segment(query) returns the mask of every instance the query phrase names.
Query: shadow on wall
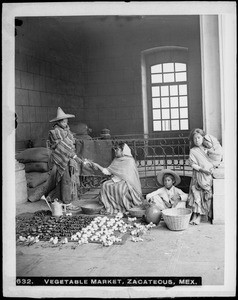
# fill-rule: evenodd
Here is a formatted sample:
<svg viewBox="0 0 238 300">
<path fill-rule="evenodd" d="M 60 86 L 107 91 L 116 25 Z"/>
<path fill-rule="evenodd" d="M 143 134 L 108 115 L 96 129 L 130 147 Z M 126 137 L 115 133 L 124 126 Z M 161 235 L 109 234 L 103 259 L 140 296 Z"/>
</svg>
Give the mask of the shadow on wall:
<svg viewBox="0 0 238 300">
<path fill-rule="evenodd" d="M 141 182 L 142 190 L 142 194 L 145 195 L 154 191 L 158 189 L 163 186 L 158 184 L 157 180 L 155 176 L 147 176 L 149 177 L 144 177 L 140 178 Z M 179 185 L 177 187 L 186 193 L 189 193 L 189 188 L 191 180 L 191 177 L 189 176 L 180 175 L 181 181 Z"/>
</svg>

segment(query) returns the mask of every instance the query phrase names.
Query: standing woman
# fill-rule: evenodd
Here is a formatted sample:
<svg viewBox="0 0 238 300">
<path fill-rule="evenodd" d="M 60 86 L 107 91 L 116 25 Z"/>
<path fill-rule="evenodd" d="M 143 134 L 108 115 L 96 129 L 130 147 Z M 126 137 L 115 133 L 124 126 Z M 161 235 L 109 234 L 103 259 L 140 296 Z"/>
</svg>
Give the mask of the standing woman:
<svg viewBox="0 0 238 300">
<path fill-rule="evenodd" d="M 212 216 L 211 206 L 212 198 L 212 191 L 213 179 L 212 174 L 214 166 L 212 162 L 206 152 L 207 150 L 203 145 L 205 133 L 202 129 L 197 128 L 192 131 L 189 138 L 190 142 L 190 146 L 189 163 L 193 170 L 188 199 L 188 205 L 192 208 L 193 212 L 190 224 L 194 225 L 198 225 L 200 223 L 202 214 L 211 218 Z"/>
<path fill-rule="evenodd" d="M 115 157 L 111 164 L 106 168 L 104 168 L 96 163 L 93 163 L 94 167 L 100 169 L 103 174 L 108 175 L 112 175 L 111 179 L 104 182 L 101 189 L 100 194 L 100 202 L 102 202 L 105 208 L 106 213 L 112 214 L 120 212 L 124 213 L 131 208 L 142 204 L 142 193 L 138 170 L 130 149 L 126 143 L 120 142 L 114 146 Z"/>
</svg>

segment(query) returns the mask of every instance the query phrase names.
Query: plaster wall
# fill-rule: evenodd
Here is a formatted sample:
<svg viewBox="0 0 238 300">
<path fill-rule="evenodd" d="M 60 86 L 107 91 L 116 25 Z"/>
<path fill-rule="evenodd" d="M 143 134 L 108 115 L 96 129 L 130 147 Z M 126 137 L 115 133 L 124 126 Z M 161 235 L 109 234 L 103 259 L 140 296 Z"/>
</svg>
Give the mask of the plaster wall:
<svg viewBox="0 0 238 300">
<path fill-rule="evenodd" d="M 103 128 L 109 128 L 112 135 L 143 133 L 142 64 L 142 54 L 145 50 L 162 46 L 178 46 L 188 48 L 188 70 L 190 129 L 197 127 L 204 128 L 203 114 L 208 115 L 207 129 L 218 130 L 216 118 L 220 116 L 219 92 L 215 91 L 216 97 L 210 97 L 209 81 L 215 89 L 213 83 L 217 78 L 219 70 L 213 69 L 216 53 L 213 62 L 206 67 L 207 80 L 206 87 L 206 97 L 202 94 L 201 63 L 200 25 L 199 16 L 146 16 L 120 17 L 116 16 L 100 17 L 63 17 L 21 18 L 23 25 L 17 28 L 17 35 L 15 39 L 15 77 L 16 87 L 15 102 L 19 125 L 16 131 L 17 148 L 23 147 L 30 138 L 37 143 L 46 137 L 50 127 L 49 120 L 55 117 L 58 105 L 67 113 L 73 113 L 77 116 L 69 122 L 86 122 L 93 130 L 93 135 L 98 136 Z M 207 24 L 209 31 L 205 37 L 209 42 L 209 35 L 218 35 L 216 28 L 211 24 Z M 212 71 L 216 73 L 216 79 L 208 74 Z M 212 56 L 211 50 L 208 57 Z"/>
<path fill-rule="evenodd" d="M 205 131 L 215 136 L 221 141 L 222 135 L 222 125 L 221 102 L 221 90 L 220 67 L 220 54 L 219 49 L 222 49 L 219 47 L 218 16 L 200 16 L 201 38 L 202 66 L 202 87 L 203 95 L 202 93 L 203 105 L 203 127 Z"/>
<path fill-rule="evenodd" d="M 188 68 L 190 128 L 199 127 L 203 127 L 202 112 L 201 64 L 199 25 L 199 20 L 198 16 L 192 16 L 172 18 L 171 16 L 165 16 L 160 18 L 156 17 L 124 19 L 109 17 L 102 20 L 92 20 L 95 24 L 95 28 L 101 27 L 100 35 L 92 34 L 85 39 L 86 54 L 85 67 L 85 112 L 86 120 L 98 135 L 102 128 L 109 128 L 112 134 L 120 134 L 143 133 L 142 81 L 141 58 L 143 51 L 151 48 L 163 46 L 174 46 L 187 47 L 189 54 Z"/>
<path fill-rule="evenodd" d="M 16 149 L 26 148 L 28 140 L 32 140 L 35 146 L 45 146 L 45 140 L 52 125 L 49 120 L 55 118 L 58 105 L 67 113 L 72 113 L 76 115 L 76 122 L 78 115 L 82 119 L 84 102 L 82 97 L 83 91 L 82 58 L 80 55 L 77 57 L 71 54 L 69 44 L 65 43 L 64 36 L 60 34 L 60 30 L 57 30 L 57 26 L 50 27 L 45 18 L 20 18 L 24 23 L 20 26 L 16 26 L 17 34 L 15 37 L 15 102 L 16 112 L 18 116 L 18 126 L 16 130 Z"/>
</svg>

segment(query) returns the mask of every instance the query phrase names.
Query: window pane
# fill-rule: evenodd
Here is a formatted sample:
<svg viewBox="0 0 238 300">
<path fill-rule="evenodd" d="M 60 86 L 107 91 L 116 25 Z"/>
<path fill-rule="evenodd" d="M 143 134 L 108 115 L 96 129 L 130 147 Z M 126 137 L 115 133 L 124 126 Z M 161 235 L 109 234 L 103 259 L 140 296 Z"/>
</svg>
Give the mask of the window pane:
<svg viewBox="0 0 238 300">
<path fill-rule="evenodd" d="M 188 120 L 180 120 L 180 124 L 181 130 L 185 130 L 189 129 L 188 126 Z"/>
<path fill-rule="evenodd" d="M 175 71 L 186 71 L 186 64 L 182 63 L 175 63 Z"/>
<path fill-rule="evenodd" d="M 181 108 L 180 111 L 180 118 L 188 118 L 188 109 L 186 108 Z"/>
<path fill-rule="evenodd" d="M 155 75 L 151 75 L 151 83 L 162 83 L 162 74 L 153 74 Z"/>
<path fill-rule="evenodd" d="M 188 106 L 188 104 L 187 97 L 182 97 L 178 98 L 180 99 L 180 104 L 181 108 L 183 106 Z"/>
<path fill-rule="evenodd" d="M 162 107 L 169 107 L 169 98 L 167 97 L 165 98 L 161 98 Z"/>
<path fill-rule="evenodd" d="M 164 131 L 187 130 L 189 129 L 188 111 L 188 87 L 187 82 L 188 78 L 187 71 L 187 67 L 186 63 L 179 63 L 167 62 L 169 63 L 156 64 L 150 67 L 151 85 L 152 117 L 153 127 L 153 131 Z"/>
<path fill-rule="evenodd" d="M 160 115 L 160 109 L 153 109 L 153 119 L 160 119 L 161 118 Z"/>
<path fill-rule="evenodd" d="M 155 108 L 160 108 L 160 98 L 153 98 L 152 101 L 152 107 Z"/>
<path fill-rule="evenodd" d="M 170 95 L 173 96 L 173 95 L 176 96 L 178 95 L 178 86 L 176 85 L 171 85 L 170 88 Z"/>
<path fill-rule="evenodd" d="M 174 64 L 172 63 L 164 63 L 163 66 L 163 72 L 174 72 Z"/>
<path fill-rule="evenodd" d="M 170 120 L 163 120 L 162 123 L 162 130 L 166 131 L 170 130 Z"/>
<path fill-rule="evenodd" d="M 187 85 L 179 85 L 179 94 L 182 95 L 187 95 Z"/>
<path fill-rule="evenodd" d="M 178 97 L 170 97 L 171 105 L 171 107 L 178 107 Z"/>
<path fill-rule="evenodd" d="M 172 120 L 171 123 L 171 130 L 179 130 L 179 120 Z"/>
<path fill-rule="evenodd" d="M 166 73 L 168 74 L 163 74 L 163 78 L 164 82 L 174 82 L 174 73 Z"/>
<path fill-rule="evenodd" d="M 152 88 L 152 97 L 156 97 L 161 95 L 160 94 L 159 87 L 157 86 L 153 87 Z"/>
<path fill-rule="evenodd" d="M 168 96 L 169 94 L 168 90 L 168 86 L 161 86 L 161 96 Z"/>
<path fill-rule="evenodd" d="M 159 64 L 157 65 L 151 66 L 151 73 L 161 73 L 162 71 L 162 67 L 161 66 L 163 65 Z"/>
<path fill-rule="evenodd" d="M 156 131 L 161 131 L 161 121 L 153 121 L 153 130 Z"/>
<path fill-rule="evenodd" d="M 179 117 L 179 113 L 178 109 L 171 109 L 171 119 L 178 119 Z"/>
<path fill-rule="evenodd" d="M 169 109 L 162 109 L 162 119 L 169 119 Z"/>
<path fill-rule="evenodd" d="M 176 78 L 177 83 L 178 82 L 182 81 L 186 81 L 187 79 L 186 72 L 181 72 L 183 73 L 177 73 L 175 74 Z"/>
</svg>

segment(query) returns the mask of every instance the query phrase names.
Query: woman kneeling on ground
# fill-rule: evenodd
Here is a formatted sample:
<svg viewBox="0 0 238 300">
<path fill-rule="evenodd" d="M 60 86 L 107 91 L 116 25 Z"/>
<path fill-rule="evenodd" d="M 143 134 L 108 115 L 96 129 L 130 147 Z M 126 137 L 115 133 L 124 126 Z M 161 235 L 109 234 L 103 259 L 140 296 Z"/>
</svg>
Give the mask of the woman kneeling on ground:
<svg viewBox="0 0 238 300">
<path fill-rule="evenodd" d="M 114 214 L 119 212 L 123 213 L 127 211 L 131 208 L 142 204 L 142 193 L 138 170 L 130 149 L 126 143 L 121 142 L 114 145 L 115 157 L 111 164 L 107 168 L 103 168 L 103 167 L 96 163 L 92 163 L 94 167 L 100 169 L 103 174 L 108 175 L 112 175 L 111 179 L 104 182 L 101 189 L 100 194 L 99 201 L 104 205 L 105 209 L 105 213 Z"/>
</svg>

